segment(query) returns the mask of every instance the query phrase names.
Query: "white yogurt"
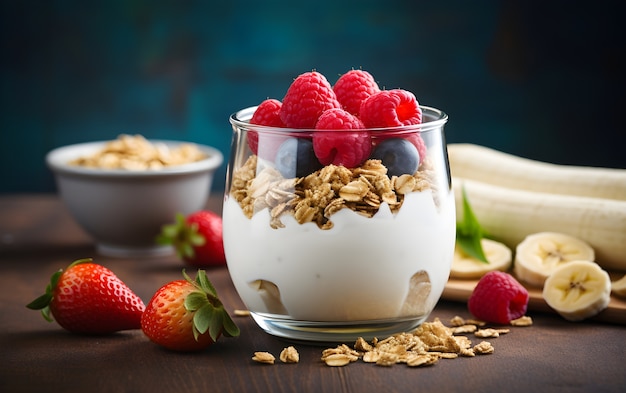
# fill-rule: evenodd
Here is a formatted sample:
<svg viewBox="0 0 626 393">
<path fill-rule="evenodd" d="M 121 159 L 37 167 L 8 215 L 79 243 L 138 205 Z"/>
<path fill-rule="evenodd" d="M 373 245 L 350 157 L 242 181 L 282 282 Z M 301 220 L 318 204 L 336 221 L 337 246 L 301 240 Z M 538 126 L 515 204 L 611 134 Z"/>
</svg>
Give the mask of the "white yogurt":
<svg viewBox="0 0 626 393">
<path fill-rule="evenodd" d="M 335 226 L 323 231 L 314 223 L 298 224 L 291 215 L 280 216 L 285 228 L 275 229 L 269 226 L 270 217 L 268 209 L 258 212 L 250 219 L 244 215 L 240 206 L 233 198 L 226 198 L 223 213 L 224 242 L 230 275 L 240 296 L 250 311 L 258 313 L 283 314 L 278 317 L 307 321 L 350 321 L 387 319 L 400 317 L 403 304 L 409 292 L 409 281 L 412 275 L 421 271 L 427 272 L 432 286 L 424 308 L 426 315 L 430 312 L 441 295 L 448 277 L 453 254 L 455 237 L 455 216 L 454 197 L 451 192 L 440 194 L 440 207 L 434 204 L 431 190 L 408 194 L 399 211 L 393 215 L 387 205 L 382 204 L 378 213 L 370 219 L 345 208 L 330 217 Z M 275 284 L 280 292 L 280 300 L 273 299 L 253 285 L 256 280 L 264 280 Z"/>
</svg>

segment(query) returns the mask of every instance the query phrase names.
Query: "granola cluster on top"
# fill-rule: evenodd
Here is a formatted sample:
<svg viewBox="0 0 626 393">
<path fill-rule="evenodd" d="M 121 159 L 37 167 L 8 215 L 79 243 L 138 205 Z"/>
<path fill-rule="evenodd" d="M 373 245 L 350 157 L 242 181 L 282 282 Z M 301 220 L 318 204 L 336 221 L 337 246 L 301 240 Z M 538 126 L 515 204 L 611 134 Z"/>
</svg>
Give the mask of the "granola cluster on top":
<svg viewBox="0 0 626 393">
<path fill-rule="evenodd" d="M 387 204 L 392 212 L 397 212 L 402 205 L 406 194 L 431 189 L 435 191 L 434 171 L 428 160 L 424 160 L 417 171 L 412 175 L 388 176 L 387 169 L 380 160 L 370 159 L 357 168 L 347 168 L 343 166 L 329 165 L 306 176 L 286 179 L 274 168 L 269 166 L 258 169 L 259 160 L 255 154 L 248 158 L 245 164 L 233 173 L 231 188 L 231 195 L 241 206 L 245 215 L 250 218 L 257 212 L 266 208 L 270 210 L 271 216 L 270 226 L 275 229 L 285 227 L 280 219 L 283 214 L 292 214 L 298 223 L 315 222 L 321 230 L 334 227 L 330 217 L 340 209 L 347 208 L 367 217 L 372 217 L 379 209 L 383 202 Z M 434 199 L 437 192 L 432 192 Z"/>
</svg>

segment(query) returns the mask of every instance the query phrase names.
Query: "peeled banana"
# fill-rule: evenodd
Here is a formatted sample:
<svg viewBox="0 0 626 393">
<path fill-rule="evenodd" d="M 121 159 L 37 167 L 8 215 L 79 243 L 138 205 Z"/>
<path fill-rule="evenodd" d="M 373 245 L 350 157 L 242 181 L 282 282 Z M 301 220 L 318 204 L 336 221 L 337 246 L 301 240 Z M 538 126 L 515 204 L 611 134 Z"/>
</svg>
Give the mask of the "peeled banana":
<svg viewBox="0 0 626 393">
<path fill-rule="evenodd" d="M 571 321 L 579 321 L 594 316 L 606 308 L 610 302 L 611 282 L 608 273 L 597 264 L 590 261 L 573 261 L 557 267 L 545 281 L 543 291 L 543 297 L 547 304 L 564 318 Z"/>
<path fill-rule="evenodd" d="M 455 176 L 483 182 L 498 186 L 522 190 L 567 195 L 572 195 L 612 199 L 626 201 L 626 170 L 614 168 L 605 168 L 550 164 L 513 155 L 483 146 L 472 144 L 447 144 L 451 174 Z"/>
<path fill-rule="evenodd" d="M 469 279 L 482 277 L 483 275 L 492 270 L 507 271 L 510 267 L 512 263 L 512 250 L 504 244 L 484 237 L 481 241 L 482 248 L 489 263 L 486 263 L 468 255 L 458 246 L 455 248 L 450 275 L 453 278 Z"/>
<path fill-rule="evenodd" d="M 542 287 L 547 277 L 556 269 L 563 264 L 576 260 L 584 260 L 595 261 L 595 254 L 593 248 L 583 241 L 575 237 L 561 233 L 549 232 L 539 232 L 528 236 L 520 243 L 516 247 L 514 267 L 514 272 L 517 278 L 522 281 L 533 286 Z"/>
<path fill-rule="evenodd" d="M 540 232 L 559 232 L 585 240 L 595 251 L 595 261 L 607 270 L 626 271 L 626 201 L 578 196 L 545 193 L 508 188 L 464 178 L 455 177 L 453 172 L 452 184 L 455 192 L 457 219 L 461 220 L 463 215 L 462 200 L 462 189 L 465 188 L 469 202 L 482 228 L 496 239 L 514 249 L 526 236 Z"/>
<path fill-rule="evenodd" d="M 611 285 L 611 290 L 612 294 L 613 294 L 620 297 L 626 297 L 626 276 L 625 274 L 622 278 L 612 282 Z"/>
</svg>

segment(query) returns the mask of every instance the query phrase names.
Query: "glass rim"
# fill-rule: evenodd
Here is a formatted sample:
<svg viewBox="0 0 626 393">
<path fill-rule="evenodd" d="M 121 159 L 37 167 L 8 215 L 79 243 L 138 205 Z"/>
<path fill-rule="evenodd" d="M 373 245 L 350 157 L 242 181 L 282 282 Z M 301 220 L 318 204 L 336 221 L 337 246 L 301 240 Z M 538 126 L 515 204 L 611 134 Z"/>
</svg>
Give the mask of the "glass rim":
<svg viewBox="0 0 626 393">
<path fill-rule="evenodd" d="M 354 129 L 347 130 L 343 129 L 335 129 L 321 130 L 306 128 L 287 128 L 259 125 L 248 123 L 258 106 L 253 106 L 245 108 L 231 114 L 229 118 L 230 123 L 238 128 L 249 129 L 253 128 L 255 132 L 282 133 L 286 132 L 293 133 L 333 132 L 405 132 L 416 132 L 414 131 L 426 132 L 438 129 L 448 122 L 448 115 L 443 111 L 433 107 L 419 105 L 422 112 L 422 120 L 426 114 L 434 117 L 434 120 L 429 121 L 418 124 L 389 127 Z"/>
</svg>

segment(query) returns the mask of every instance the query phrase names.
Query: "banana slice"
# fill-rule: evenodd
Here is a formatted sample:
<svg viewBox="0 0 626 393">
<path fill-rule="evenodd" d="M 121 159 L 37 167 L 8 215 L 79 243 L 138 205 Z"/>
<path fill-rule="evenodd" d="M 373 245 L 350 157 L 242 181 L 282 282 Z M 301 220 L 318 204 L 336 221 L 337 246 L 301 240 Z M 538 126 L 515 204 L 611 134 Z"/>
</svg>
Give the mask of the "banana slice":
<svg viewBox="0 0 626 393">
<path fill-rule="evenodd" d="M 607 307 L 610 301 L 611 283 L 609 275 L 597 263 L 589 261 L 572 261 L 558 266 L 546 280 L 543 289 L 543 297 L 548 305 L 566 319 L 572 321 L 579 321 L 594 316 Z"/>
<path fill-rule="evenodd" d="M 489 239 L 482 238 L 481 243 L 486 257 L 489 263 L 485 263 L 474 258 L 468 255 L 459 247 L 455 247 L 454 255 L 450 275 L 451 277 L 465 279 L 479 278 L 488 272 L 495 270 L 505 271 L 509 269 L 512 263 L 512 250 L 502 243 Z"/>
<path fill-rule="evenodd" d="M 533 286 L 542 287 L 547 277 L 558 267 L 563 264 L 575 260 L 584 260 L 595 261 L 595 254 L 593 248 L 581 239 L 565 234 L 553 232 L 541 232 L 527 236 L 516 248 L 516 253 L 514 263 L 514 272 L 517 278 L 522 281 Z"/>
<path fill-rule="evenodd" d="M 612 282 L 611 285 L 611 292 L 617 296 L 622 297 L 626 297 L 626 273 L 622 278 Z"/>
</svg>

